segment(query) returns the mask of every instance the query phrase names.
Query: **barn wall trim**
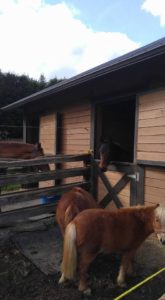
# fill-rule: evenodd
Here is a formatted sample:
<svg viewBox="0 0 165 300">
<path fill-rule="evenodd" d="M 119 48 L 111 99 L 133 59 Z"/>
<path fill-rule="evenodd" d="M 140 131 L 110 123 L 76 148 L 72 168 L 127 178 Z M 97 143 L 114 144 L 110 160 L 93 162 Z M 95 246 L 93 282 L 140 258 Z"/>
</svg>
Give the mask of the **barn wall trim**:
<svg viewBox="0 0 165 300">
<path fill-rule="evenodd" d="M 159 161 L 152 161 L 146 160 L 148 161 L 144 160 L 137 160 L 137 163 L 140 165 L 150 166 L 155 167 L 153 166 L 157 167 L 161 167 L 164 168 L 165 166 L 165 162 Z"/>
</svg>

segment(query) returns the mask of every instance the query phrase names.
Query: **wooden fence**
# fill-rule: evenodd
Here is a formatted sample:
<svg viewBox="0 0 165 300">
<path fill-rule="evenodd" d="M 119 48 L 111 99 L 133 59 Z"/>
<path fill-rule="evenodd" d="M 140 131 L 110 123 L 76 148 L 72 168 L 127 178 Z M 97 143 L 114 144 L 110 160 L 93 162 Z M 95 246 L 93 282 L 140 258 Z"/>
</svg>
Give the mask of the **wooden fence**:
<svg viewBox="0 0 165 300">
<path fill-rule="evenodd" d="M 51 213 L 55 211 L 55 203 L 43 204 L 39 204 L 27 207 L 34 200 L 43 198 L 45 196 L 49 197 L 50 196 L 59 195 L 66 191 L 67 191 L 76 186 L 80 186 L 90 191 L 97 200 L 98 177 L 100 178 L 107 191 L 107 193 L 101 201 L 99 202 L 101 207 L 106 207 L 112 200 L 117 208 L 123 206 L 119 196 L 119 193 L 126 185 L 130 180 L 130 205 L 143 204 L 144 202 L 144 171 L 142 167 L 132 164 L 121 164 L 109 165 L 108 170 L 111 170 L 123 173 L 121 179 L 113 186 L 104 173 L 99 169 L 97 161 L 89 154 L 85 155 L 69 155 L 47 156 L 40 158 L 25 160 L 0 160 L 0 189 L 9 184 L 17 184 L 22 185 L 26 184 L 39 183 L 39 182 L 53 180 L 54 184 L 50 187 L 43 187 L 29 188 L 25 190 L 6 193 L 2 193 L 0 196 L 0 208 L 6 205 L 11 206 L 20 204 L 20 208 L 10 211 L 0 213 L 0 227 L 8 226 L 27 219 L 32 220 L 32 217 L 47 213 Z M 54 170 L 38 172 L 27 172 L 23 173 L 22 169 L 46 164 L 54 164 L 55 166 Z M 83 162 L 82 167 L 68 168 L 69 163 L 73 163 L 74 162 Z M 72 183 L 64 183 L 63 179 L 72 177 Z M 78 182 L 77 181 L 77 176 L 83 179 Z M 67 162 L 67 168 L 65 167 Z M 76 180 L 74 181 L 74 176 Z"/>
<path fill-rule="evenodd" d="M 34 159 L 24 160 L 0 160 L 0 188 L 3 189 L 6 185 L 10 184 L 26 184 L 39 182 L 43 181 L 54 180 L 54 185 L 50 187 L 38 188 L 31 188 L 26 190 L 6 193 L 1 193 L 0 198 L 0 207 L 7 205 L 21 204 L 26 203 L 26 204 L 30 201 L 46 196 L 60 195 L 62 193 L 71 189 L 72 187 L 79 186 L 83 187 L 89 190 L 92 188 L 91 175 L 91 163 L 90 165 L 91 156 L 87 154 L 87 155 L 65 155 L 52 156 Z M 29 207 L 26 207 L 15 210 L 0 213 L 0 227 L 9 226 L 16 222 L 20 222 L 24 220 L 43 213 L 47 213 L 54 212 L 56 204 L 52 203 L 42 205 L 41 204 Z M 23 173 L 22 169 L 28 167 L 43 165 L 47 164 L 55 164 L 55 170 L 51 170 L 46 172 L 29 172 Z M 63 168 L 59 169 L 59 165 L 71 162 L 83 162 L 83 167 L 73 168 Z M 62 179 L 70 177 L 75 177 L 77 176 L 82 176 L 83 179 L 79 182 L 75 182 L 68 184 L 63 184 Z"/>
</svg>

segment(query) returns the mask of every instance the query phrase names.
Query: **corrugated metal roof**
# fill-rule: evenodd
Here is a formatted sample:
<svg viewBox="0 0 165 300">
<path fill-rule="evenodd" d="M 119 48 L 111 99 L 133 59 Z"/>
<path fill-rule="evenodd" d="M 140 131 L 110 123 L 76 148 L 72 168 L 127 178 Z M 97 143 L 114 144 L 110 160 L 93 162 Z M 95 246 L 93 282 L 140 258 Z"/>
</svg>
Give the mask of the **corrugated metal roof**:
<svg viewBox="0 0 165 300">
<path fill-rule="evenodd" d="M 2 108 L 3 112 L 4 111 L 12 109 L 22 106 L 38 99 L 43 98 L 50 95 L 55 94 L 81 84 L 100 77 L 112 72 L 114 72 L 118 70 L 126 67 L 154 57 L 163 53 L 165 53 L 165 37 L 152 43 L 130 52 L 126 54 L 105 63 L 91 69 L 73 77 L 69 79 L 60 82 L 56 84 L 42 90 L 19 100 Z"/>
</svg>

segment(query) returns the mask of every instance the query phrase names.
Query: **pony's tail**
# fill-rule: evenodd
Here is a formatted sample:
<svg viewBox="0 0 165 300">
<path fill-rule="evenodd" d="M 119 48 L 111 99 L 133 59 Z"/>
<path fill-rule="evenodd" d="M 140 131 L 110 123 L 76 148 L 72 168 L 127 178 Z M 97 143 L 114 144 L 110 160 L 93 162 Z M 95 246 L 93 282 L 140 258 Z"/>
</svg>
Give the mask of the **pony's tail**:
<svg viewBox="0 0 165 300">
<path fill-rule="evenodd" d="M 75 277 L 77 268 L 77 258 L 76 239 L 76 228 L 74 223 L 69 223 L 66 228 L 64 239 L 63 258 L 61 266 L 61 271 L 63 278 L 69 279 L 73 279 Z"/>
<path fill-rule="evenodd" d="M 65 229 L 66 227 L 74 218 L 79 212 L 78 206 L 77 208 L 75 205 L 70 204 L 66 210 L 65 213 L 64 219 Z"/>
</svg>

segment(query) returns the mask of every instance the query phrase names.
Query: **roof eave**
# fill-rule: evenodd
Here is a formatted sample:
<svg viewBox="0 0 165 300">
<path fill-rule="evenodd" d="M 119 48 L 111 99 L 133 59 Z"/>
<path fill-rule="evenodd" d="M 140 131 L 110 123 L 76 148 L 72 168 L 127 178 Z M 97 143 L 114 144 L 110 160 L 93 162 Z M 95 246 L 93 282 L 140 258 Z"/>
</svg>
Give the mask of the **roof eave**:
<svg viewBox="0 0 165 300">
<path fill-rule="evenodd" d="M 159 43 L 159 46 L 153 48 L 147 51 L 142 51 L 139 55 L 139 50 L 144 48 L 146 47 L 143 47 L 137 50 L 131 52 L 129 57 L 129 54 L 124 55 L 118 58 L 113 60 L 98 67 L 96 67 L 88 71 L 84 72 L 69 79 L 56 84 L 51 87 L 45 89 L 29 96 L 21 99 L 13 103 L 1 108 L 2 111 L 6 111 L 17 108 L 21 106 L 25 105 L 33 101 L 49 96 L 53 94 L 56 94 L 62 91 L 64 91 L 72 87 L 77 86 L 91 80 L 93 80 L 106 75 L 106 74 L 111 73 L 130 66 L 152 58 L 161 54 L 165 53 L 165 39 L 163 39 L 163 44 Z"/>
</svg>

